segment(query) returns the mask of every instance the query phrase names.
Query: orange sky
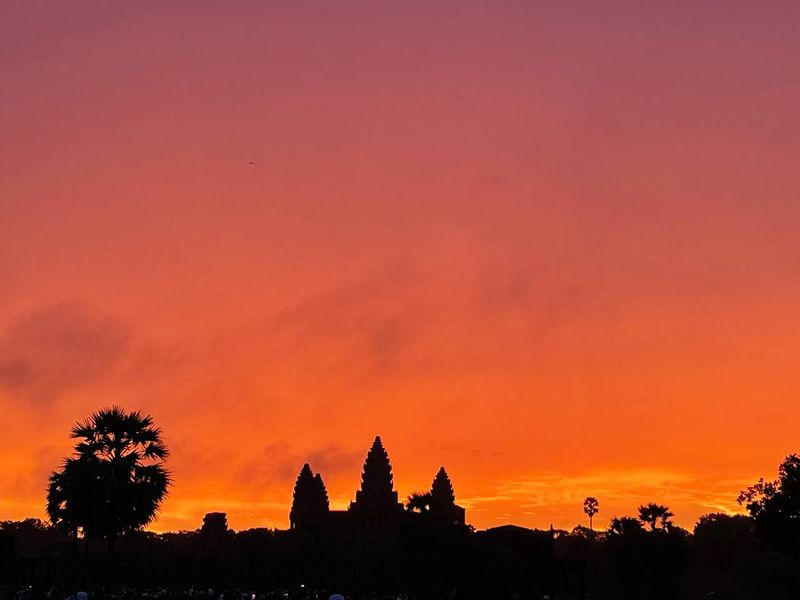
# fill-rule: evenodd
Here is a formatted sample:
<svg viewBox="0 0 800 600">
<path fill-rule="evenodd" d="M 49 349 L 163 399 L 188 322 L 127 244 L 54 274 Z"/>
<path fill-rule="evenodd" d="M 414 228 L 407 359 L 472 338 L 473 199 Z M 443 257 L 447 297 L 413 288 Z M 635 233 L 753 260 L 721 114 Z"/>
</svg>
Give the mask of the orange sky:
<svg viewBox="0 0 800 600">
<path fill-rule="evenodd" d="M 205 511 L 226 510 L 232 527 L 287 526 L 293 480 L 305 460 L 324 475 L 334 507 L 345 507 L 358 485 L 361 463 L 375 433 L 383 435 L 401 496 L 427 487 L 441 463 L 447 467 L 469 521 L 481 528 L 500 523 L 569 527 L 586 520 L 580 507 L 586 494 L 599 497 L 601 525 L 651 499 L 669 504 L 685 527 L 709 511 L 736 510 L 736 492 L 762 475 L 771 477 L 783 456 L 798 449 L 800 332 L 800 74 L 800 6 L 795 2 L 617 2 L 369 2 L 211 2 L 71 3 L 30 1 L 3 3 L 0 15 L 0 520 L 42 515 L 47 475 L 69 450 L 68 427 L 98 407 L 114 403 L 151 412 L 165 430 L 175 485 L 154 530 L 197 528 Z"/>
</svg>

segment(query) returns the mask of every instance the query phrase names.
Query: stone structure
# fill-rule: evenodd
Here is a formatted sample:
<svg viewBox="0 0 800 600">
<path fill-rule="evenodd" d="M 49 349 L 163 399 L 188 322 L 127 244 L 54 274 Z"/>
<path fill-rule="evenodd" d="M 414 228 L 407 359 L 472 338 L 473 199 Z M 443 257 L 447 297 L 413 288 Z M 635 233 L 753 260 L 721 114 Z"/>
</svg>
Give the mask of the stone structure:
<svg viewBox="0 0 800 600">
<path fill-rule="evenodd" d="M 319 526 L 324 520 L 329 510 L 329 504 L 326 490 L 320 474 L 314 475 L 307 462 L 301 470 L 294 487 L 293 502 L 290 514 L 290 527 L 293 529 Z"/>
<path fill-rule="evenodd" d="M 432 519 L 439 525 L 451 525 L 456 526 L 465 524 L 465 509 L 455 504 L 455 494 L 449 477 L 444 467 L 441 467 L 434 478 L 431 489 L 430 514 Z"/>
<path fill-rule="evenodd" d="M 465 526 L 465 510 L 455 504 L 455 496 L 452 485 L 443 466 L 435 476 L 430 493 L 430 510 L 425 514 L 409 513 L 398 500 L 398 492 L 394 489 L 391 462 L 379 436 L 374 441 L 366 457 L 361 478 L 361 485 L 348 509 L 343 511 L 330 511 L 327 494 L 320 473 L 314 474 L 308 464 L 304 465 L 297 479 L 290 516 L 290 529 L 307 530 L 325 530 L 343 533 L 393 533 L 414 519 L 425 519 L 431 526 Z"/>
</svg>

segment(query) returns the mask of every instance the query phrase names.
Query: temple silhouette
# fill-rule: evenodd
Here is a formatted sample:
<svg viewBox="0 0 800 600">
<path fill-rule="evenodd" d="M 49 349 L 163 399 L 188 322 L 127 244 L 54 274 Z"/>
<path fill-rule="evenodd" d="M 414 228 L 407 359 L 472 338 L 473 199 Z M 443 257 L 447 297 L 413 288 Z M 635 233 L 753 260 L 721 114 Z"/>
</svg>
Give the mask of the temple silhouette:
<svg viewBox="0 0 800 600">
<path fill-rule="evenodd" d="M 383 445 L 380 436 L 376 436 L 366 457 L 362 472 L 360 489 L 356 491 L 355 498 L 346 510 L 331 510 L 325 485 L 320 474 L 314 473 L 308 463 L 304 464 L 296 481 L 290 515 L 290 529 L 301 531 L 328 531 L 334 533 L 370 533 L 391 534 L 413 521 L 425 520 L 429 524 L 436 527 L 465 527 L 465 509 L 455 503 L 455 495 L 452 484 L 444 467 L 440 468 L 434 478 L 429 492 L 420 504 L 421 511 L 417 513 L 406 510 L 398 498 L 398 492 L 394 489 L 392 469 L 388 454 Z"/>
</svg>

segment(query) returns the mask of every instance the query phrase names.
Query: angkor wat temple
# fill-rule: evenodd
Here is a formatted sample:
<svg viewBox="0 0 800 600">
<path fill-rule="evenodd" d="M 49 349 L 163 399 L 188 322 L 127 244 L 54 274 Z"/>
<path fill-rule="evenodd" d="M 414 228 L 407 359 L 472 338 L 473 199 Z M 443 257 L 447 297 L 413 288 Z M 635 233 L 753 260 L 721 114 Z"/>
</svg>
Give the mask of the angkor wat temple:
<svg viewBox="0 0 800 600">
<path fill-rule="evenodd" d="M 367 454 L 362 473 L 361 486 L 347 510 L 331 510 L 325 485 L 320 474 L 314 474 L 307 462 L 302 468 L 295 484 L 292 507 L 290 513 L 290 526 L 292 530 L 325 531 L 336 533 L 392 533 L 414 520 L 423 520 L 432 526 L 439 527 L 456 528 L 465 526 L 465 509 L 455 504 L 454 490 L 445 469 L 441 467 L 434 478 L 429 493 L 416 499 L 418 512 L 406 510 L 398 498 L 398 492 L 394 490 L 392 469 L 388 455 L 378 435 Z"/>
</svg>

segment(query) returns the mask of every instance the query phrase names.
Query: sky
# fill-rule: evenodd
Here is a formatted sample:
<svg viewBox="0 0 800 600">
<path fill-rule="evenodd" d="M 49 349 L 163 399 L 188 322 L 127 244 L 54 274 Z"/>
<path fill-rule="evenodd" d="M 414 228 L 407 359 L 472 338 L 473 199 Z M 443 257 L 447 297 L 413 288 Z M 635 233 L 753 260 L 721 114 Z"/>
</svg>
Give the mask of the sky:
<svg viewBox="0 0 800 600">
<path fill-rule="evenodd" d="M 225 511 L 232 528 L 287 527 L 293 483 L 304 461 L 323 475 L 334 508 L 345 508 L 359 486 L 361 465 L 374 436 L 380 433 L 390 456 L 400 497 L 428 488 L 439 466 L 446 466 L 469 522 L 480 528 L 506 523 L 545 528 L 585 524 L 583 497 L 599 498 L 598 527 L 650 500 L 667 504 L 686 528 L 703 513 L 737 511 L 736 494 L 760 477 L 774 478 L 781 458 L 799 450 L 800 351 L 800 3 L 787 1 L 671 2 L 313 2 L 299 1 L 53 2 L 11 0 L 0 5 L 0 518 L 43 517 L 47 477 L 70 451 L 69 428 L 96 409 L 114 404 L 151 413 L 164 432 L 174 484 L 152 530 L 196 529 L 205 512 Z"/>
</svg>

